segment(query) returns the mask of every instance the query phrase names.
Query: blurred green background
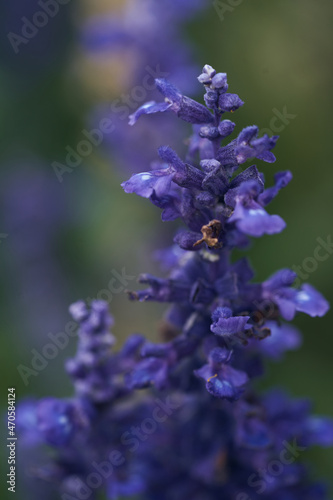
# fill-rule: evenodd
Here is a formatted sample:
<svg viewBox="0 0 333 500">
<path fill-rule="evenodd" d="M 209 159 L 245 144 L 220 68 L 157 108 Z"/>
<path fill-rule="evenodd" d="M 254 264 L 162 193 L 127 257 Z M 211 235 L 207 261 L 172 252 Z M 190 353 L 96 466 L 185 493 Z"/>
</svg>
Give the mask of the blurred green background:
<svg viewBox="0 0 333 500">
<path fill-rule="evenodd" d="M 111 7 L 112 2 L 73 1 L 32 40 L 30 47 L 22 46 L 19 54 L 14 53 L 6 35 L 12 26 L 25 14 L 17 1 L 12 12 L 6 5 L 1 6 L 0 137 L 2 213 L 0 223 L 0 250 L 2 266 L 1 297 L 1 403 L 4 410 L 8 386 L 15 386 L 18 399 L 28 394 L 64 396 L 71 394 L 71 386 L 63 370 L 63 362 L 75 351 L 75 339 L 37 376 L 31 376 L 26 387 L 16 369 L 19 364 L 30 366 L 32 349 L 40 351 L 47 341 L 47 334 L 62 331 L 69 319 L 67 305 L 79 298 L 95 297 L 99 290 L 106 288 L 113 270 L 126 269 L 127 274 L 137 277 L 140 272 L 158 272 L 156 263 L 150 257 L 152 249 L 169 243 L 157 210 L 146 201 L 123 193 L 119 183 L 129 177 L 131 170 L 124 172 L 102 153 L 103 145 L 99 147 L 59 183 L 51 166 L 53 161 L 63 161 L 68 145 L 74 148 L 81 138 L 91 110 L 98 102 L 117 97 L 120 91 L 110 78 L 103 81 L 105 61 L 92 69 L 78 45 L 78 30 L 84 18 L 96 10 Z M 294 115 L 279 133 L 280 139 L 274 152 L 278 159 L 274 165 L 261 165 L 269 181 L 277 170 L 291 169 L 295 178 L 272 204 L 269 211 L 282 215 L 288 225 L 284 233 L 255 240 L 249 254 L 260 281 L 281 267 L 303 266 L 308 257 L 313 257 L 318 238 L 325 240 L 332 234 L 332 194 L 333 174 L 330 151 L 332 144 L 332 52 L 331 33 L 333 6 L 330 1 L 286 0 L 275 2 L 245 0 L 221 17 L 211 1 L 205 13 L 186 27 L 186 34 L 194 45 L 197 62 L 201 65 L 207 63 L 228 74 L 229 87 L 245 101 L 245 106 L 233 117 L 238 128 L 255 123 L 262 129 L 271 128 L 276 111 Z M 333 401 L 331 396 L 332 358 L 331 313 L 317 320 L 300 315 L 295 321 L 305 336 L 302 350 L 289 353 L 283 362 L 269 365 L 264 387 L 278 384 L 286 387 L 293 395 L 313 398 L 316 413 L 333 415 Z M 112 296 L 111 308 L 116 320 L 114 331 L 120 343 L 130 332 L 139 331 L 153 338 L 163 307 L 150 304 L 129 303 L 125 293 Z M 333 302 L 332 283 L 333 257 L 331 256 L 310 272 L 307 280 Z M 331 479 L 333 450 L 315 450 L 305 455 L 316 464 L 316 476 Z M 44 231 L 50 235 L 47 244 L 43 242 Z M 42 249 L 36 253 L 31 250 L 40 243 Z M 135 279 L 127 288 L 135 288 Z"/>
</svg>

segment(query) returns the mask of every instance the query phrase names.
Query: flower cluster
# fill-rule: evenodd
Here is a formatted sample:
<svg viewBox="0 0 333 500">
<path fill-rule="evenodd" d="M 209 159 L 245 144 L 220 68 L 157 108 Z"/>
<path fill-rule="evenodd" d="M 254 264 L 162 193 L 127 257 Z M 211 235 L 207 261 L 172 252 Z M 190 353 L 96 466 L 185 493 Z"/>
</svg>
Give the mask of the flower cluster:
<svg viewBox="0 0 333 500">
<path fill-rule="evenodd" d="M 223 142 L 234 132 L 235 124 L 223 116 L 244 104 L 237 95 L 228 92 L 227 76 L 206 65 L 198 79 L 205 87 L 205 106 L 187 97 L 167 81 L 160 79 L 155 83 L 165 99 L 161 102 L 147 102 L 129 118 L 132 125 L 143 115 L 168 111 L 194 126 L 187 157 L 184 161 L 168 146 L 159 148 L 160 161 L 153 164 L 150 171 L 134 175 L 122 185 L 126 192 L 145 197 L 162 210 L 162 219 L 168 221 L 180 218 L 187 227 L 176 232 L 173 246 L 158 254 L 169 274 L 163 279 L 144 273 L 139 280 L 146 287 L 129 293 L 130 300 L 166 302 L 170 304 L 164 319 L 161 343 L 153 343 L 138 335 L 132 335 L 119 352 L 111 353 L 115 338 L 108 332 L 112 322 L 105 303 L 95 300 L 90 308 L 82 301 L 71 306 L 71 315 L 80 324 L 78 353 L 66 366 L 74 382 L 75 396 L 69 400 L 46 399 L 23 407 L 28 425 L 22 425 L 25 434 L 52 447 L 53 457 L 39 472 L 55 484 L 64 499 L 96 499 L 100 489 L 112 500 L 123 498 L 213 500 L 322 500 L 327 498 L 324 485 L 309 481 L 307 469 L 296 460 L 302 451 L 313 445 L 333 445 L 333 424 L 329 419 L 310 415 L 311 405 L 305 400 L 293 400 L 277 389 L 261 396 L 255 389 L 253 381 L 263 374 L 264 358 L 279 359 L 288 350 L 297 348 L 302 343 L 299 331 L 288 323 L 299 311 L 313 317 L 324 315 L 330 307 L 324 297 L 311 286 L 293 287 L 296 276 L 290 269 L 282 269 L 262 283 L 253 282 L 254 273 L 246 259 L 231 261 L 232 250 L 248 246 L 249 238 L 281 232 L 286 224 L 278 215 L 271 215 L 265 208 L 292 177 L 289 171 L 276 173 L 274 186 L 266 188 L 263 175 L 254 164 L 239 172 L 241 164 L 254 158 L 270 163 L 276 161 L 272 152 L 278 137 L 260 136 L 257 126 L 247 127 L 228 143 Z"/>
</svg>

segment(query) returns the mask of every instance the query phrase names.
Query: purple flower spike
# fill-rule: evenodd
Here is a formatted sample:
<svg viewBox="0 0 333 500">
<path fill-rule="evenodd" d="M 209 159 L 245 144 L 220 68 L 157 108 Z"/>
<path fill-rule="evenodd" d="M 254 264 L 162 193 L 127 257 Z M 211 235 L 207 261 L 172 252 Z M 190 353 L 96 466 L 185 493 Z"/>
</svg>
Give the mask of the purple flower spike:
<svg viewBox="0 0 333 500">
<path fill-rule="evenodd" d="M 141 115 L 151 114 L 168 111 L 169 110 L 174 112 L 180 118 L 186 122 L 194 124 L 204 124 L 213 122 L 214 118 L 212 114 L 208 111 L 206 107 L 190 98 L 182 95 L 176 87 L 175 87 L 165 79 L 156 79 L 155 81 L 157 89 L 162 93 L 165 98 L 165 102 L 159 103 L 152 101 L 148 102 L 143 105 L 134 113 L 129 118 L 129 124 L 134 125 Z"/>
<path fill-rule="evenodd" d="M 224 138 L 229 136 L 233 131 L 235 127 L 235 123 L 234 123 L 229 120 L 224 120 L 222 121 L 221 121 L 218 128 L 221 138 Z"/>
<path fill-rule="evenodd" d="M 144 172 L 139 174 L 135 174 L 127 181 L 122 184 L 123 189 L 127 193 L 134 193 L 145 198 L 150 198 L 154 192 L 156 196 L 161 197 L 169 191 L 172 178 L 174 174 L 173 170 L 169 168 L 164 168 L 164 169 L 152 171 L 153 172 Z"/>
<path fill-rule="evenodd" d="M 271 151 L 275 146 L 279 136 L 274 136 L 270 138 L 267 134 L 260 138 L 257 138 L 259 129 L 255 126 L 251 126 L 246 128 L 239 134 L 235 151 L 238 163 L 241 164 L 251 158 L 258 158 L 270 163 L 275 162 L 276 158 Z"/>
<path fill-rule="evenodd" d="M 247 323 L 251 316 L 232 316 L 232 310 L 228 308 L 217 308 L 212 315 L 213 323 L 210 328 L 213 333 L 220 336 L 224 337 L 229 337 L 235 334 L 240 333 L 247 330 L 252 327 Z"/>
<path fill-rule="evenodd" d="M 160 112 L 164 112 L 172 109 L 172 103 L 168 102 L 156 103 L 155 101 L 151 101 L 146 103 L 139 108 L 138 107 L 137 111 L 129 116 L 129 123 L 130 125 L 134 125 L 141 116 L 144 115 L 154 114 Z"/>
<path fill-rule="evenodd" d="M 282 270 L 274 275 L 263 283 L 264 297 L 274 302 L 279 309 L 282 317 L 288 321 L 292 320 L 297 312 L 303 312 L 313 317 L 325 315 L 329 309 L 329 304 L 323 296 L 313 287 L 308 284 L 303 284 L 299 290 L 291 287 L 296 277 L 295 273 L 289 270 Z"/>
<path fill-rule="evenodd" d="M 153 384 L 159 389 L 164 388 L 167 382 L 168 367 L 166 361 L 156 358 L 149 358 L 140 362 L 133 371 L 127 376 L 126 381 L 128 385 L 131 389 L 136 388 L 144 388 L 148 387 Z"/>
<path fill-rule="evenodd" d="M 195 375 L 206 380 L 206 388 L 209 393 L 214 396 L 221 399 L 226 399 L 230 401 L 234 401 L 238 399 L 244 391 L 244 387 L 248 381 L 248 377 L 246 373 L 235 369 L 228 365 L 230 354 L 226 349 L 214 348 L 209 355 L 209 362 L 200 369 L 195 371 Z"/>
<path fill-rule="evenodd" d="M 266 234 L 275 234 L 281 232 L 286 226 L 286 224 L 280 216 L 276 215 L 269 215 L 260 205 L 253 202 L 251 208 L 245 208 L 242 203 L 242 201 L 238 201 L 233 215 L 230 217 L 229 222 L 236 222 L 237 228 L 242 232 L 250 236 L 256 237 L 260 237 Z"/>
<path fill-rule="evenodd" d="M 159 325 L 160 342 L 147 340 L 140 334 L 134 334 L 114 353 L 115 339 L 109 330 L 113 322 L 105 302 L 96 299 L 89 305 L 80 300 L 69 308 L 79 326 L 77 354 L 65 364 L 76 390 L 71 400 L 48 398 L 23 404 L 18 415 L 18 427 L 24 442 L 35 450 L 40 444 L 52 449 L 47 466 L 43 455 L 39 466 L 28 468 L 57 488 L 62 498 L 97 498 L 101 494 L 112 500 L 120 498 L 215 500 L 328 500 L 322 484 L 311 482 L 308 470 L 294 459 L 302 450 L 314 445 L 333 446 L 333 422 L 329 419 L 311 415 L 311 404 L 305 400 L 292 400 L 279 390 L 262 395 L 252 380 L 264 375 L 266 358 L 276 361 L 301 345 L 301 334 L 289 322 L 299 312 L 322 317 L 330 307 L 326 299 L 309 284 L 295 288 L 296 273 L 286 268 L 276 272 L 263 283 L 254 281 L 255 274 L 246 258 L 234 261 L 233 250 L 247 248 L 249 238 L 281 232 L 286 224 L 281 218 L 268 212 L 267 206 L 292 179 L 290 171 L 276 173 L 274 185 L 266 188 L 264 176 L 254 164 L 237 174 L 240 164 L 253 157 L 270 163 L 276 159 L 271 152 L 278 137 L 258 136 L 258 127 L 250 126 L 241 131 L 236 139 L 224 144 L 225 139 L 234 131 L 235 123 L 223 119 L 224 112 L 233 111 L 243 103 L 236 94 L 228 93 L 227 76 L 206 64 L 198 80 L 204 85 L 206 107 L 182 95 L 178 89 L 163 79 L 157 80 L 157 87 L 167 101 L 162 103 L 149 102 L 132 115 L 133 124 L 141 115 L 170 110 L 183 120 L 194 124 L 188 155 L 183 160 L 169 145 L 158 148 L 159 160 L 153 163 L 150 170 L 134 175 L 122 185 L 126 193 L 137 193 L 162 210 L 162 220 L 182 219 L 183 227 L 177 229 L 173 246 L 157 253 L 165 274 L 161 278 L 145 273 L 138 277 L 143 289 L 128 292 L 129 298 L 144 303 L 153 301 L 169 305 Z M 159 0 L 158 4 L 169 8 L 169 0 Z M 44 491 L 39 497 L 50 498 L 53 494 Z"/>
<path fill-rule="evenodd" d="M 271 321 L 266 321 L 266 327 L 270 329 L 270 334 L 265 341 L 260 343 L 259 347 L 262 352 L 269 357 L 277 360 L 281 359 L 286 350 L 294 350 L 300 347 L 302 340 L 300 332 L 296 328 L 291 325 L 285 324 L 279 325 L 275 322 Z"/>
<path fill-rule="evenodd" d="M 224 112 L 233 112 L 237 110 L 240 107 L 244 105 L 244 102 L 239 98 L 237 94 L 232 94 L 226 93 L 221 95 L 218 102 L 220 109 Z"/>
</svg>

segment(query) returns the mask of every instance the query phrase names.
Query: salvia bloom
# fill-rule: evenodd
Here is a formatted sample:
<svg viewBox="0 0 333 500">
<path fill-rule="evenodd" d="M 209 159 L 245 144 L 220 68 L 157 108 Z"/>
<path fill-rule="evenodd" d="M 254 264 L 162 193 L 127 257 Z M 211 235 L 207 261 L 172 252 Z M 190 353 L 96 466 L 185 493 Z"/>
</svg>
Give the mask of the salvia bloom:
<svg viewBox="0 0 333 500">
<path fill-rule="evenodd" d="M 102 54 L 109 65 L 110 57 L 118 55 L 126 75 L 119 90 L 112 100 L 111 109 L 109 103 L 96 109 L 92 120 L 98 122 L 101 118 L 110 117 L 114 125 L 112 133 L 106 136 L 105 146 L 122 169 L 140 171 L 153 160 L 156 148 L 160 145 L 162 134 L 167 141 L 176 142 L 182 135 L 180 124 L 175 125 L 174 121 L 164 118 L 155 117 L 155 127 L 143 121 L 134 129 L 128 130 L 128 116 L 149 97 L 153 99 L 157 93 L 154 83 L 154 78 L 171 77 L 185 92 L 192 92 L 198 69 L 193 53 L 193 48 L 183 35 L 185 23 L 209 6 L 205 0 L 127 0 L 120 13 L 111 12 L 109 16 L 95 16 L 83 26 L 81 40 L 83 48 L 90 56 L 101 58 Z M 147 143 L 154 147 L 146 148 Z M 127 148 L 130 140 L 132 147 Z M 115 71 L 121 73 L 118 66 Z"/>
<path fill-rule="evenodd" d="M 96 499 L 102 490 L 108 499 L 135 498 L 154 500 L 218 500 L 322 500 L 327 498 L 324 485 L 310 482 L 307 469 L 297 458 L 312 445 L 333 445 L 333 424 L 329 419 L 311 415 L 311 406 L 307 400 L 292 400 L 282 391 L 273 390 L 263 395 L 257 393 L 252 382 L 263 373 L 263 359 L 280 359 L 287 350 L 298 348 L 301 342 L 300 332 L 288 323 L 299 312 L 314 316 L 324 316 L 330 305 L 311 285 L 294 288 L 295 273 L 288 269 L 280 270 L 261 284 L 253 281 L 254 273 L 246 259 L 231 262 L 232 249 L 246 247 L 250 238 L 282 231 L 286 224 L 279 216 L 270 214 L 265 207 L 292 178 L 290 171 L 276 173 L 274 186 L 265 188 L 264 175 L 253 164 L 239 172 L 242 163 L 255 158 L 272 164 L 275 158 L 272 152 L 278 137 L 259 136 L 257 126 L 246 127 L 231 142 L 224 142 L 236 125 L 223 115 L 244 105 L 238 96 L 228 91 L 227 76 L 206 65 L 198 79 L 205 87 L 205 106 L 187 97 L 165 80 L 155 82 L 164 99 L 141 106 L 129 119 L 132 124 L 144 114 L 171 112 L 194 126 L 187 157 L 183 160 L 169 147 L 159 148 L 160 161 L 149 171 L 133 175 L 123 186 L 126 192 L 145 197 L 162 210 L 162 220 L 181 219 L 186 227 L 175 234 L 174 245 L 158 254 L 169 274 L 163 279 L 144 273 L 139 280 L 146 287 L 128 293 L 131 300 L 165 302 L 170 304 L 163 323 L 161 343 L 153 343 L 136 334 L 130 337 L 120 351 L 113 352 L 114 338 L 108 331 L 113 322 L 103 301 L 95 301 L 89 306 L 82 302 L 71 305 L 70 312 L 79 325 L 79 343 L 76 356 L 68 362 L 66 368 L 74 383 L 75 395 L 67 400 L 51 398 L 22 404 L 21 430 L 30 446 L 48 445 L 52 452 L 37 470 L 36 476 L 49 480 L 62 499 Z"/>
</svg>

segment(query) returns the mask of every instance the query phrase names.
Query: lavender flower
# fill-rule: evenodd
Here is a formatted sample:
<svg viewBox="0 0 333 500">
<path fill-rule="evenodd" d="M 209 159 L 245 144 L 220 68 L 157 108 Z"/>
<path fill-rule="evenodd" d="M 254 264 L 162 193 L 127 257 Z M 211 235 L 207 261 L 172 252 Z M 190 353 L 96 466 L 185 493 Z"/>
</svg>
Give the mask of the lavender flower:
<svg viewBox="0 0 333 500">
<path fill-rule="evenodd" d="M 333 422 L 326 418 L 310 415 L 311 407 L 308 401 L 294 400 L 275 390 L 263 395 L 257 393 L 253 381 L 264 374 L 263 361 L 266 357 L 278 360 L 287 350 L 297 348 L 301 341 L 300 333 L 287 322 L 300 312 L 321 317 L 330 307 L 322 295 L 309 285 L 294 289 L 295 274 L 287 269 L 279 271 L 262 283 L 253 282 L 254 272 L 245 258 L 232 263 L 230 258 L 234 248 L 243 248 L 249 238 L 279 232 L 285 227 L 281 218 L 270 215 L 264 208 L 291 179 L 290 172 L 275 174 L 275 186 L 265 189 L 263 174 L 253 165 L 238 173 L 239 166 L 248 159 L 256 158 L 271 163 L 274 159 L 272 151 L 278 137 L 257 137 L 257 127 L 248 127 L 227 145 L 222 142 L 233 132 L 234 124 L 222 116 L 244 103 L 234 94 L 227 94 L 228 86 L 226 75 L 206 65 L 198 80 L 206 86 L 205 102 L 211 111 L 181 94 L 166 82 L 158 83 L 172 111 L 180 118 L 195 125 L 188 159 L 182 160 L 169 146 L 159 149 L 160 163 L 154 165 L 151 171 L 135 175 L 122 185 L 126 192 L 134 192 L 148 199 L 162 210 L 162 220 L 181 219 L 188 228 L 176 233 L 175 244 L 161 254 L 170 274 L 164 279 L 143 273 L 140 280 L 147 288 L 128 293 L 131 300 L 169 302 L 163 332 L 166 340 L 156 344 L 134 334 L 117 354 L 110 352 L 115 340 L 109 332 L 112 322 L 105 303 L 96 301 L 89 307 L 81 301 L 71 306 L 71 313 L 79 325 L 79 346 L 77 354 L 66 366 L 74 382 L 75 396 L 68 400 L 45 399 L 35 404 L 26 404 L 21 411 L 34 413 L 22 430 L 32 439 L 39 433 L 43 441 L 51 447 L 53 455 L 43 472 L 62 494 L 62 499 L 85 498 L 93 499 L 101 489 L 109 499 L 127 498 L 213 500 L 221 498 L 228 500 L 321 500 L 327 498 L 324 485 L 310 482 L 307 468 L 295 459 L 311 445 L 329 446 L 333 444 Z M 134 115 L 133 122 L 142 115 L 165 111 L 165 106 L 147 104 Z M 119 450 L 117 464 L 111 466 L 113 449 Z M 93 489 L 91 477 L 98 470 L 98 486 Z M 161 397 L 167 397 L 168 403 L 161 404 Z"/>
</svg>

